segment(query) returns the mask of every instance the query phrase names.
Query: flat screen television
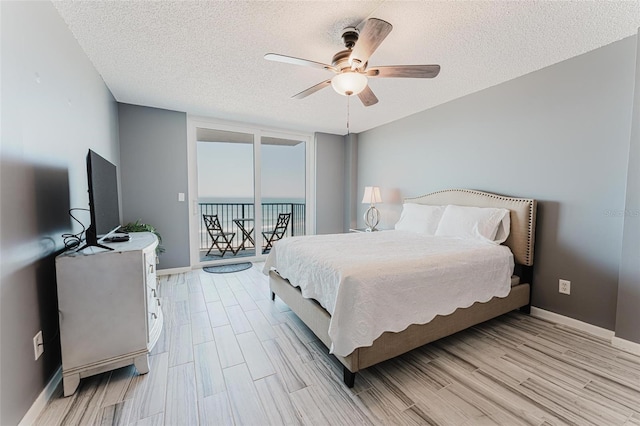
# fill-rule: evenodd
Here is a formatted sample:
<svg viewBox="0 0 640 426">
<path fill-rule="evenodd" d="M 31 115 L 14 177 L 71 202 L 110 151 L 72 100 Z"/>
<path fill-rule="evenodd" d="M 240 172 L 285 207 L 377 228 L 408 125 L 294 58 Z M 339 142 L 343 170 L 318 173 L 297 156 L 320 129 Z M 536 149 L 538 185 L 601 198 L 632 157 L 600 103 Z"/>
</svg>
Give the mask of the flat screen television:
<svg viewBox="0 0 640 426">
<path fill-rule="evenodd" d="M 88 183 L 89 205 L 91 223 L 86 232 L 86 239 L 85 244 L 80 250 L 90 246 L 95 246 L 111 250 L 113 249 L 99 243 L 116 231 L 121 225 L 117 181 L 117 171 L 116 166 L 90 149 L 87 156 L 87 169 Z"/>
</svg>

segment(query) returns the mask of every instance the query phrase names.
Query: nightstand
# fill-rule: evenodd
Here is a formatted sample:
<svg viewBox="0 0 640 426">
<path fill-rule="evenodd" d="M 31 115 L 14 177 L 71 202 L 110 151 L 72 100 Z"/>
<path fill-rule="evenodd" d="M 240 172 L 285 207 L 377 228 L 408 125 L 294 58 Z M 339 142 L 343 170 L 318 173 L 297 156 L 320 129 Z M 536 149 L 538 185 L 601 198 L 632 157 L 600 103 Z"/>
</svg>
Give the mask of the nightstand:
<svg viewBox="0 0 640 426">
<path fill-rule="evenodd" d="M 350 231 L 348 232 L 363 233 L 370 232 L 374 232 L 383 231 L 380 229 L 376 229 L 372 231 L 367 231 L 367 229 L 365 228 L 352 228 L 348 230 Z"/>
</svg>

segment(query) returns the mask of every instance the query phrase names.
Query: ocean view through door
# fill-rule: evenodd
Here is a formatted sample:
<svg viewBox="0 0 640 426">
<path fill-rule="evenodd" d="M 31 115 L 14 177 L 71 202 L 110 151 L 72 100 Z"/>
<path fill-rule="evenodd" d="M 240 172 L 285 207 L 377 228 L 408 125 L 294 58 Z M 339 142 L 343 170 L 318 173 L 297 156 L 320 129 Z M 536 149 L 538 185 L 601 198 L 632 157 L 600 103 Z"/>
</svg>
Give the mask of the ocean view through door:
<svg viewBox="0 0 640 426">
<path fill-rule="evenodd" d="M 310 185 L 308 173 L 310 137 L 273 132 L 233 129 L 223 126 L 196 127 L 193 132 L 195 136 L 194 163 L 197 170 L 194 174 L 195 191 L 191 190 L 193 203 L 192 227 L 192 263 L 198 264 L 225 263 L 263 258 L 280 239 L 309 233 L 310 225 L 308 221 L 307 200 Z"/>
<path fill-rule="evenodd" d="M 254 134 L 199 128 L 197 134 L 197 165 L 198 213 L 199 221 L 198 232 L 199 258 L 201 262 L 218 260 L 240 256 L 255 256 L 255 234 L 254 230 L 255 214 Z"/>
<path fill-rule="evenodd" d="M 306 213 L 306 143 L 302 140 L 281 138 L 270 136 L 261 136 L 261 175 L 263 223 L 262 232 L 265 240 L 263 252 L 268 252 L 273 242 L 281 238 L 298 235 L 305 235 Z M 278 229 L 279 221 L 281 225 Z"/>
</svg>

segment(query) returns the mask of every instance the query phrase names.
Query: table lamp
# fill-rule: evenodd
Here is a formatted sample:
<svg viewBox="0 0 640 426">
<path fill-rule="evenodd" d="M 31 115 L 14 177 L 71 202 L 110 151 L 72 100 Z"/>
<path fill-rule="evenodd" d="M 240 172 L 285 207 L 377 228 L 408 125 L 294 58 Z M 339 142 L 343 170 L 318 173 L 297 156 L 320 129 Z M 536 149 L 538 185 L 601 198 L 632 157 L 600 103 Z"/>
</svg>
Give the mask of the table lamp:
<svg viewBox="0 0 640 426">
<path fill-rule="evenodd" d="M 379 222 L 379 211 L 375 208 L 374 203 L 379 203 L 382 201 L 379 187 L 373 186 L 365 186 L 364 196 L 362 202 L 364 204 L 370 204 L 370 206 L 367 210 L 364 215 L 364 221 L 367 226 L 366 232 L 371 232 L 376 231 L 376 227 Z"/>
</svg>

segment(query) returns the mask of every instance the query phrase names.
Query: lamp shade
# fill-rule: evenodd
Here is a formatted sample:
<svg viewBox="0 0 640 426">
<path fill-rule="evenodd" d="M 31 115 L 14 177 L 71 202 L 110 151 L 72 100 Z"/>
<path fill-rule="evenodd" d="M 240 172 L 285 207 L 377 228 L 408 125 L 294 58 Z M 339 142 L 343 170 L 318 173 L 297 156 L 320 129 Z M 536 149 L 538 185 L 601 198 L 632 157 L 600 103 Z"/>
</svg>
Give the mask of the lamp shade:
<svg viewBox="0 0 640 426">
<path fill-rule="evenodd" d="M 367 204 L 371 204 L 383 202 L 382 201 L 379 187 L 375 186 L 371 187 L 367 186 L 369 187 L 365 187 L 364 195 L 363 198 L 362 203 Z"/>
<path fill-rule="evenodd" d="M 351 71 L 345 71 L 345 72 L 338 74 L 331 79 L 331 85 L 336 92 L 344 96 L 356 95 L 363 91 L 367 85 L 367 77 L 363 74 Z"/>
</svg>

